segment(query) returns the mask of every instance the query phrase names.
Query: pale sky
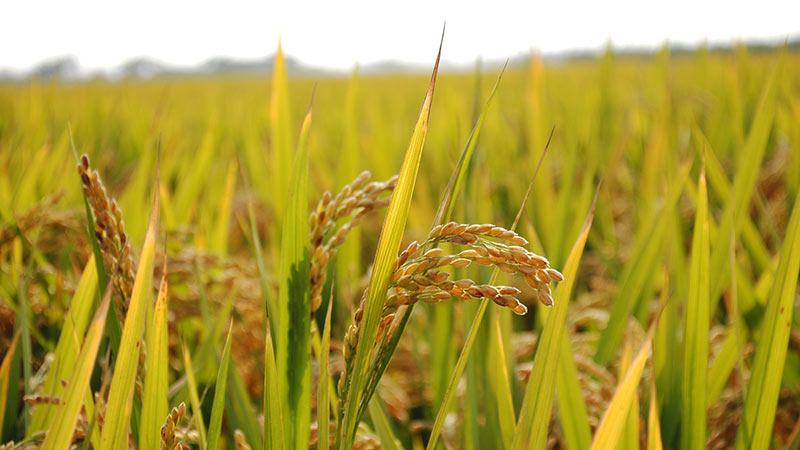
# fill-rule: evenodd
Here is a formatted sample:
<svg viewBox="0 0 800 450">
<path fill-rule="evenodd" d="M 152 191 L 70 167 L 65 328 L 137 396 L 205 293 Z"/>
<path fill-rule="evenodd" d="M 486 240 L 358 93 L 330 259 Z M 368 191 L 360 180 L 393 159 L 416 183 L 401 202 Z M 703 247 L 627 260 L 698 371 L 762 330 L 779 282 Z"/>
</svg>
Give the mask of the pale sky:
<svg viewBox="0 0 800 450">
<path fill-rule="evenodd" d="M 434 58 L 443 22 L 448 22 L 442 59 L 454 63 L 470 63 L 478 57 L 489 60 L 502 59 L 537 49 L 545 53 L 574 49 L 600 49 L 610 40 L 615 47 L 634 46 L 658 47 L 666 41 L 693 45 L 707 40 L 712 43 L 732 43 L 739 39 L 769 39 L 782 42 L 787 37 L 800 35 L 800 0 L 721 1 L 683 0 L 627 0 L 511 2 L 507 1 L 453 1 L 441 2 L 410 0 L 392 3 L 373 1 L 229 1 L 223 2 L 146 0 L 122 2 L 110 0 L 5 0 L 0 3 L 0 69 L 26 70 L 45 60 L 71 54 L 85 70 L 112 69 L 132 58 L 144 56 L 179 66 L 192 66 L 217 56 L 253 59 L 273 54 L 280 36 L 285 52 L 310 65 L 347 70 L 357 62 L 364 64 L 387 60 L 429 64 Z"/>
</svg>

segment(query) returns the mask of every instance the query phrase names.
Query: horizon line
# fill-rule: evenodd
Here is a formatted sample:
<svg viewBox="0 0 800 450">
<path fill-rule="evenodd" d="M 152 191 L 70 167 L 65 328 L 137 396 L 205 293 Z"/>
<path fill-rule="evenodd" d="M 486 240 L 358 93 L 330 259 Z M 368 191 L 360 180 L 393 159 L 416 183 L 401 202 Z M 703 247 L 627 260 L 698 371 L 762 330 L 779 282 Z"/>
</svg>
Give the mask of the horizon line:
<svg viewBox="0 0 800 450">
<path fill-rule="evenodd" d="M 153 76 L 141 76 L 137 78 L 151 78 L 163 75 L 183 75 L 187 76 L 220 73 L 260 73 L 265 69 L 252 66 L 272 63 L 277 51 L 252 58 L 216 55 L 194 64 L 181 64 L 171 63 L 160 58 L 146 55 L 132 56 L 116 66 L 101 68 L 87 68 L 81 66 L 79 58 L 73 54 L 54 55 L 25 68 L 16 68 L 0 65 L 0 81 L 23 81 L 39 78 L 52 78 L 41 74 L 49 70 L 58 69 L 67 64 L 72 73 L 65 77 L 55 77 L 79 80 L 102 78 L 113 80 L 132 76 L 126 70 L 135 70 L 134 64 L 151 64 L 155 67 Z M 657 45 L 617 45 L 610 39 L 601 45 L 570 48 L 543 52 L 532 46 L 528 52 L 521 51 L 505 58 L 501 57 L 485 58 L 478 54 L 474 59 L 458 61 L 442 57 L 442 68 L 446 71 L 457 71 L 471 68 L 478 64 L 486 66 L 502 65 L 506 59 L 513 65 L 536 54 L 546 63 L 595 58 L 609 51 L 624 56 L 643 56 L 656 54 L 666 48 L 679 54 L 692 53 L 704 48 L 714 51 L 730 51 L 741 45 L 748 49 L 763 50 L 800 47 L 800 32 L 788 34 L 784 37 L 735 38 L 715 41 L 703 39 L 692 43 L 666 40 Z M 348 68 L 330 66 L 306 61 L 291 54 L 284 53 L 284 59 L 291 62 L 294 67 L 287 67 L 289 74 L 317 73 L 333 76 L 350 74 L 356 68 L 362 73 L 368 74 L 397 72 L 412 73 L 419 70 L 428 71 L 428 64 L 418 61 L 410 61 L 399 58 L 388 58 L 367 63 L 355 62 Z M 232 67 L 213 67 L 215 63 L 220 65 L 228 64 Z"/>
</svg>

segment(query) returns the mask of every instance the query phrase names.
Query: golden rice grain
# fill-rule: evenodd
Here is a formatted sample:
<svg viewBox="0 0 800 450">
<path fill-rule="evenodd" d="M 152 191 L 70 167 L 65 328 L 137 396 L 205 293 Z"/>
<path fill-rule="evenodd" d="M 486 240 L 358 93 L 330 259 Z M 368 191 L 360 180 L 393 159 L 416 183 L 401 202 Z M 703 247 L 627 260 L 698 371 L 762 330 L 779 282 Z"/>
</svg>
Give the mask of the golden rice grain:
<svg viewBox="0 0 800 450">
<path fill-rule="evenodd" d="M 181 420 L 185 416 L 186 408 L 185 403 L 181 402 L 179 406 L 173 408 L 166 418 L 164 424 L 161 428 L 161 448 L 168 450 L 188 450 L 188 446 L 183 445 L 177 435 L 176 432 Z"/>
</svg>

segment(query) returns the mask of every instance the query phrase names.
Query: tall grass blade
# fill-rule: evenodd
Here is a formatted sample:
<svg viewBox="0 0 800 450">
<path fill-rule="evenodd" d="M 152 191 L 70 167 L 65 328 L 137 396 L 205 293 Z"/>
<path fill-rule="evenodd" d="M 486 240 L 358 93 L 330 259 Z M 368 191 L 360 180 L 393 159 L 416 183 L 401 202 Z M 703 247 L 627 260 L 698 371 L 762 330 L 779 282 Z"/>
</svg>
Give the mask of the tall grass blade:
<svg viewBox="0 0 800 450">
<path fill-rule="evenodd" d="M 489 348 L 493 350 L 487 358 L 486 368 L 489 373 L 488 385 L 491 393 L 489 398 L 494 398 L 499 425 L 499 441 L 503 444 L 503 448 L 509 448 L 513 439 L 516 417 L 509 380 L 509 374 L 507 368 L 499 316 L 495 313 L 495 319 L 491 324 L 489 343 Z"/>
<path fill-rule="evenodd" d="M 656 385 L 655 377 L 651 378 L 651 383 L 649 409 L 647 431 L 647 450 L 663 450 L 663 445 L 661 437 L 661 427 L 658 412 Z"/>
<path fill-rule="evenodd" d="M 379 397 L 375 397 L 371 401 L 368 408 L 373 425 L 381 443 L 381 447 L 386 450 L 399 450 L 396 439 L 393 434 L 387 417 L 383 410 Z"/>
<path fill-rule="evenodd" d="M 350 384 L 347 390 L 348 395 L 344 400 L 344 416 L 337 439 L 340 449 L 348 449 L 352 447 L 359 420 L 358 416 L 371 355 L 372 346 L 375 339 L 386 292 L 404 231 L 426 135 L 441 53 L 441 44 L 425 99 L 413 132 L 389 206 L 379 240 L 368 290 L 365 312 L 361 327 L 361 332 L 356 351 L 354 367 Z"/>
<path fill-rule="evenodd" d="M 31 395 L 32 369 L 31 328 L 31 320 L 29 312 L 28 288 L 29 278 L 33 276 L 34 272 L 34 260 L 35 248 L 31 245 L 31 254 L 24 274 L 18 272 L 17 296 L 17 311 L 16 318 L 21 334 L 20 340 L 23 381 L 23 391 L 25 396 Z M 23 405 L 22 420 L 24 426 L 24 430 L 27 432 L 30 422 L 30 405 L 26 401 Z M 22 235 L 14 242 L 18 244 L 15 248 L 21 261 L 22 250 L 22 243 L 31 244 Z"/>
<path fill-rule="evenodd" d="M 317 412 L 318 434 L 318 450 L 329 449 L 329 419 L 330 415 L 329 392 L 329 364 L 330 344 L 331 322 L 331 314 L 333 301 L 332 297 L 328 304 L 320 350 L 318 356 L 318 365 L 319 369 L 317 393 Z"/>
<path fill-rule="evenodd" d="M 729 257 L 730 239 L 730 233 L 732 229 L 737 237 L 747 216 L 748 208 L 754 191 L 765 152 L 776 109 L 775 95 L 776 89 L 774 81 L 777 67 L 773 67 L 762 89 L 755 111 L 751 127 L 737 163 L 738 169 L 734 177 L 733 194 L 732 200 L 727 202 L 712 249 L 710 266 L 718 269 L 711 272 L 710 287 L 710 298 L 712 311 L 716 309 L 716 303 L 730 274 L 725 270 L 727 266 L 726 262 Z"/>
<path fill-rule="evenodd" d="M 98 282 L 95 262 L 93 254 L 85 266 L 77 287 L 70 303 L 70 307 L 63 324 L 52 362 L 43 386 L 42 393 L 46 395 L 61 396 L 64 388 L 60 380 L 69 379 L 74 367 L 93 306 Z M 43 403 L 34 407 L 29 433 L 47 429 L 52 421 L 57 408 L 53 405 Z M 81 337 L 76 341 L 76 336 Z"/>
<path fill-rule="evenodd" d="M 277 450 L 286 448 L 285 440 L 283 430 L 283 417 L 280 400 L 280 393 L 278 383 L 278 376 L 270 329 L 267 329 L 266 342 L 265 388 L 264 423 L 265 423 L 264 442 L 264 449 Z"/>
<path fill-rule="evenodd" d="M 684 317 L 683 377 L 681 427 L 681 440 L 683 448 L 702 448 L 705 444 L 706 416 L 706 394 L 708 374 L 708 368 L 710 312 L 709 290 L 710 262 L 710 231 L 708 213 L 708 205 L 705 169 L 702 168 L 698 184 L 697 207 L 695 216 L 691 260 L 689 270 L 689 285 Z"/>
<path fill-rule="evenodd" d="M 489 302 L 487 299 L 482 299 L 471 324 L 461 352 L 458 358 L 452 375 L 435 420 L 426 449 L 434 449 L 436 445 L 457 385 L 463 374 L 471 351 L 476 339 Z M 553 128 L 539 160 L 531 181 L 523 198 L 519 209 L 510 230 L 515 231 L 524 212 L 537 176 L 548 150 L 554 132 Z M 495 269 L 490 280 L 490 284 L 494 283 L 499 273 L 499 269 Z"/>
<path fill-rule="evenodd" d="M 153 328 L 147 332 L 147 344 L 145 382 L 142 403 L 142 419 L 139 431 L 139 445 L 143 448 L 155 448 L 160 445 L 161 429 L 164 419 L 169 412 L 168 403 L 168 371 L 169 367 L 167 305 L 168 286 L 165 254 L 164 269 L 153 316 L 147 323 L 148 328 Z"/>
<path fill-rule="evenodd" d="M 595 433 L 591 448 L 592 450 L 611 449 L 618 448 L 623 429 L 632 406 L 645 364 L 651 351 L 652 340 L 658 323 L 658 317 L 652 324 L 644 343 L 625 374 L 604 414 L 600 424 Z"/>
<path fill-rule="evenodd" d="M 270 148 L 272 156 L 272 162 L 273 184 L 271 193 L 264 193 L 274 201 L 273 208 L 279 224 L 281 223 L 286 206 L 285 194 L 288 193 L 292 171 L 292 155 L 294 148 L 291 121 L 291 114 L 288 84 L 286 72 L 286 66 L 281 43 L 279 42 L 274 60 L 270 106 Z"/>
<path fill-rule="evenodd" d="M 578 374 L 573 355 L 572 345 L 567 333 L 562 333 L 556 388 L 556 394 L 559 407 L 558 411 L 560 422 L 564 435 L 567 450 L 587 450 L 591 443 L 591 430 L 582 389 L 578 379 Z"/>
<path fill-rule="evenodd" d="M 238 429 L 242 431 L 247 441 L 255 444 L 262 441 L 261 426 L 258 422 L 247 388 L 238 367 L 234 364 L 230 368 L 228 376 L 228 394 L 225 398 L 225 414 L 227 421 L 229 427 L 234 430 Z"/>
<path fill-rule="evenodd" d="M 736 449 L 764 449 L 770 446 L 782 375 L 783 375 L 797 289 L 798 275 L 800 268 L 800 201 L 796 200 L 786 232 L 786 236 L 780 254 L 780 260 L 768 299 L 767 309 L 761 327 L 761 336 L 757 346 L 756 353 L 742 418 L 737 435 Z"/>
<path fill-rule="evenodd" d="M 537 347 L 532 370 L 526 389 L 522 406 L 511 449 L 540 449 L 545 447 L 556 383 L 552 374 L 557 373 L 559 361 L 559 355 L 569 301 L 580 261 L 593 220 L 597 196 L 596 196 L 589 213 L 568 257 L 564 270 L 564 280 L 556 289 L 553 306 L 549 313 Z"/>
<path fill-rule="evenodd" d="M 21 329 L 17 329 L 7 351 L 0 366 L 0 438 L 2 438 L 2 431 L 5 427 L 5 417 L 8 398 L 8 393 L 11 375 L 12 361 L 16 352 L 17 345 L 19 338 Z"/>
<path fill-rule="evenodd" d="M 639 426 L 639 414 L 638 391 L 634 391 L 633 397 L 631 401 L 631 405 L 624 423 L 618 447 L 625 450 L 638 450 Z M 624 349 L 620 365 L 619 379 L 622 379 L 630 366 L 632 357 L 632 346 L 630 337 L 628 337 L 624 345 Z"/>
<path fill-rule="evenodd" d="M 226 389 L 231 357 L 231 340 L 233 323 L 231 322 L 216 379 L 215 385 L 215 391 L 213 400 L 208 433 L 208 441 L 207 450 L 217 450 L 219 446 L 222 422 L 222 417 L 225 404 Z"/>
<path fill-rule="evenodd" d="M 184 367 L 186 375 L 193 420 L 195 425 L 195 429 L 198 433 L 199 444 L 201 449 L 207 448 L 207 436 L 206 427 L 204 422 L 201 404 L 198 394 L 196 381 L 190 355 L 188 350 L 185 346 L 182 353 L 183 357 Z"/>
<path fill-rule="evenodd" d="M 308 445 L 311 408 L 311 391 L 310 296 L 309 273 L 310 269 L 308 207 L 308 137 L 310 129 L 312 110 L 309 106 L 301 131 L 291 179 L 287 209 L 283 223 L 280 266 L 280 286 L 277 311 L 269 311 L 277 314 L 276 357 L 282 411 L 291 419 L 283 423 L 287 448 L 306 449 Z"/>
<path fill-rule="evenodd" d="M 257 228 L 252 195 L 248 195 L 248 214 L 251 238 L 259 275 L 261 299 L 261 305 L 265 336 L 265 385 L 263 403 L 265 418 L 263 425 L 261 440 L 255 440 L 248 436 L 248 442 L 263 442 L 265 448 L 284 448 L 283 427 L 280 411 L 280 392 L 277 385 L 277 372 L 273 342 L 271 336 L 271 331 L 280 329 L 277 317 L 278 305 L 275 296 L 271 295 L 263 256 L 261 242 Z M 242 176 L 247 187 L 247 179 L 243 171 Z M 236 380 L 240 378 L 237 373 Z M 251 428 L 248 424 L 247 429 Z"/>
<path fill-rule="evenodd" d="M 116 450 L 127 446 L 128 431 L 131 415 L 131 409 L 123 406 L 133 402 L 134 384 L 139 363 L 140 347 L 146 313 L 152 301 L 151 290 L 155 245 L 159 212 L 158 194 L 156 194 L 140 258 L 123 329 L 118 356 L 114 368 L 114 375 L 111 382 L 107 404 L 116 406 L 107 410 L 101 436 L 100 450 Z M 157 175 L 155 192 L 158 193 L 159 180 Z"/>
<path fill-rule="evenodd" d="M 42 450 L 67 450 L 70 446 L 81 408 L 86 398 L 87 391 L 102 337 L 111 297 L 112 287 L 109 285 L 102 301 L 96 312 L 85 337 L 79 354 L 63 396 L 62 402 L 58 405 L 53 423 L 48 430 L 42 446 Z"/>
<path fill-rule="evenodd" d="M 461 189 L 456 187 L 456 180 L 462 179 L 468 173 L 473 149 L 477 142 L 477 137 L 483 124 L 483 116 L 487 112 L 490 101 L 493 97 L 503 72 L 501 72 L 490 97 L 477 121 L 469 140 L 462 152 L 458 163 L 454 169 L 445 191 L 445 195 L 441 201 L 434 222 L 434 226 L 450 221 L 454 204 Z M 397 324 L 392 332 L 393 338 L 387 343 L 386 350 L 381 353 L 374 376 L 369 379 L 365 391 L 365 396 L 370 398 L 377 387 L 378 381 L 388 366 L 391 357 L 394 352 L 415 305 L 411 305 L 399 309 L 397 314 L 400 318 L 396 322 Z M 459 380 L 464 368 L 453 373 L 458 373 Z M 453 386 L 452 378 L 448 390 Z M 440 411 L 447 401 L 440 405 Z M 443 398 L 447 398 L 447 389 Z M 487 305 L 483 305 L 484 312 Z M 484 317 L 481 312 L 480 318 Z M 546 148 L 543 157 L 546 152 Z"/>
</svg>

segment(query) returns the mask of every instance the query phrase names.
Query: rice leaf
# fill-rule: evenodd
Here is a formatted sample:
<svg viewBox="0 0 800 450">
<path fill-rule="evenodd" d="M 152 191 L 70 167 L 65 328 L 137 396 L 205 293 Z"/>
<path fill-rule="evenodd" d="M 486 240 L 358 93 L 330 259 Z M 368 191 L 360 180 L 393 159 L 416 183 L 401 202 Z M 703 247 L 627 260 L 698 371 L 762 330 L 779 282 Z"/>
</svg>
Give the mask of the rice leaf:
<svg viewBox="0 0 800 450">
<path fill-rule="evenodd" d="M 123 329 L 118 356 L 114 368 L 107 404 L 114 405 L 107 410 L 101 436 L 101 450 L 116 450 L 127 445 L 127 439 L 132 409 L 123 406 L 133 402 L 134 384 L 139 363 L 141 339 L 147 310 L 152 301 L 151 291 L 153 264 L 159 209 L 158 196 L 155 196 L 147 232 L 140 258 Z M 156 193 L 160 183 L 156 177 Z"/>
<path fill-rule="evenodd" d="M 704 156 L 708 181 L 709 192 L 716 192 L 717 196 L 734 205 L 733 188 L 728 180 L 723 167 L 701 129 L 695 125 L 692 131 L 694 137 L 700 141 L 699 146 L 705 149 Z M 762 239 L 757 227 L 749 217 L 745 214 L 742 224 L 742 242 L 750 251 L 756 269 L 760 271 L 768 267 L 770 263 L 771 257 L 765 243 Z M 733 208 L 728 207 L 730 213 L 735 216 Z M 760 200 L 756 195 L 755 201 Z M 731 227 L 731 232 L 736 233 Z"/>
<path fill-rule="evenodd" d="M 495 399 L 499 426 L 498 437 L 504 448 L 509 448 L 513 438 L 516 418 L 509 380 L 509 374 L 507 369 L 505 351 L 503 344 L 502 334 L 499 317 L 495 313 L 495 319 L 490 329 L 489 348 L 493 350 L 488 356 L 486 368 L 489 375 L 488 384 L 491 392 L 490 397 Z"/>
<path fill-rule="evenodd" d="M 328 397 L 329 391 L 329 365 L 330 343 L 332 301 L 332 297 L 328 304 L 324 327 L 322 340 L 318 357 L 318 364 L 319 370 L 317 396 L 318 450 L 329 449 L 329 428 L 330 406 Z"/>
<path fill-rule="evenodd" d="M 658 414 L 657 395 L 655 378 L 651 378 L 650 398 L 648 419 L 647 450 L 663 450 L 663 445 L 661 437 L 661 427 Z"/>
<path fill-rule="evenodd" d="M 23 391 L 26 396 L 31 394 L 32 366 L 31 328 L 28 299 L 28 284 L 34 272 L 34 254 L 30 255 L 27 267 L 25 271 L 25 275 L 19 274 L 17 291 L 18 309 L 16 316 L 16 320 L 19 325 L 21 333 L 21 352 L 23 371 Z M 26 433 L 29 427 L 30 416 L 29 412 L 30 406 L 26 401 L 23 405 L 22 417 L 24 425 L 24 429 Z M 24 238 L 20 237 L 17 242 L 23 242 Z M 31 247 L 32 253 L 35 253 L 35 249 Z M 17 248 L 21 249 L 21 245 Z"/>
<path fill-rule="evenodd" d="M 273 329 L 277 329 L 278 324 L 273 314 L 267 314 L 268 309 L 277 313 L 278 309 L 273 296 L 270 295 L 267 274 L 262 253 L 262 249 L 260 240 L 256 225 L 255 214 L 253 209 L 252 198 L 248 199 L 248 212 L 251 230 L 251 237 L 253 244 L 253 251 L 256 257 L 257 266 L 259 271 L 259 277 L 261 289 L 262 311 L 265 318 L 265 328 L 269 319 L 269 326 Z"/>
<path fill-rule="evenodd" d="M 85 266 L 70 304 L 69 310 L 65 318 L 51 365 L 51 370 L 49 370 L 42 389 L 43 395 L 61 396 L 64 388 L 60 380 L 68 379 L 73 370 L 93 306 L 98 281 L 94 255 L 91 255 Z M 29 434 L 49 428 L 57 408 L 53 404 L 43 403 L 36 406 L 33 411 Z"/>
<path fill-rule="evenodd" d="M 192 415 L 198 435 L 200 448 L 204 450 L 207 446 L 207 438 L 206 429 L 203 417 L 201 403 L 198 394 L 196 382 L 190 356 L 188 349 L 184 345 L 182 355 L 183 353 L 184 368 L 186 375 L 191 408 L 192 408 Z"/>
<path fill-rule="evenodd" d="M 738 281 L 744 278 L 737 276 L 735 237 L 735 229 L 729 228 L 731 243 L 730 248 L 729 269 L 732 275 L 730 290 L 730 302 L 731 310 L 729 315 L 731 324 L 727 330 L 727 334 L 719 351 L 709 370 L 706 405 L 710 406 L 722 393 L 727 383 L 734 366 L 738 364 L 740 379 L 744 380 L 744 360 L 743 343 L 747 336 L 748 331 L 741 320 L 740 314 Z M 746 389 L 742 382 L 742 403 L 746 398 Z"/>
<path fill-rule="evenodd" d="M 568 306 L 579 264 L 592 223 L 597 196 L 568 257 L 564 270 L 564 281 L 555 289 L 554 304 L 549 313 L 537 346 L 532 369 L 527 385 L 511 448 L 516 449 L 537 449 L 544 448 L 549 427 L 552 406 L 556 385 L 556 381 L 552 374 L 557 373 L 562 339 Z"/>
<path fill-rule="evenodd" d="M 484 316 L 490 300 L 483 298 L 480 303 L 471 324 L 461 352 L 458 358 L 452 375 L 435 420 L 431 434 L 426 449 L 433 449 L 436 445 L 457 385 L 466 367 L 469 356 L 478 334 Z M 524 212 L 535 181 L 548 150 L 554 132 L 553 128 L 535 170 L 531 181 L 525 194 L 510 230 L 515 231 Z M 500 271 L 495 269 L 489 283 L 493 285 Z"/>
<path fill-rule="evenodd" d="M 380 401 L 380 397 L 375 397 L 371 400 L 368 408 L 373 425 L 381 443 L 381 447 L 386 450 L 398 450 L 399 448 L 393 434 L 387 417 L 382 408 Z"/>
<path fill-rule="evenodd" d="M 278 223 L 282 223 L 283 216 L 287 206 L 285 195 L 290 189 L 290 176 L 292 172 L 292 154 L 294 149 L 288 84 L 284 57 L 280 40 L 274 59 L 269 117 L 270 125 L 270 152 L 272 156 L 272 191 L 264 194 L 274 202 L 273 207 Z"/>
<path fill-rule="evenodd" d="M 441 44 L 439 52 L 424 102 L 414 129 L 394 191 L 388 208 L 379 240 L 368 290 L 365 312 L 361 327 L 361 332 L 356 351 L 354 367 L 344 406 L 344 415 L 337 438 L 339 449 L 348 449 L 352 447 L 359 420 L 358 414 L 368 370 L 373 342 L 377 333 L 378 324 L 394 264 L 404 231 L 426 135 L 441 51 Z"/>
<path fill-rule="evenodd" d="M 207 450 L 217 450 L 219 446 L 222 422 L 222 418 L 225 402 L 226 388 L 231 356 L 231 341 L 233 324 L 231 321 L 217 376 L 215 390 L 208 432 L 208 441 Z"/>
<path fill-rule="evenodd" d="M 703 167 L 700 174 L 698 185 L 697 208 L 695 216 L 691 260 L 689 270 L 689 285 L 684 317 L 683 378 L 682 394 L 681 435 L 682 448 L 700 448 L 705 445 L 706 417 L 706 392 L 708 375 L 709 335 L 710 318 L 709 281 L 710 238 L 707 191 L 705 171 Z"/>
<path fill-rule="evenodd" d="M 751 127 L 737 163 L 738 168 L 734 177 L 733 196 L 731 200 L 726 203 L 712 249 L 710 264 L 715 270 L 711 273 L 710 284 L 710 291 L 711 311 L 715 310 L 719 296 L 730 276 L 728 272 L 726 262 L 729 258 L 730 238 L 730 229 L 734 230 L 737 237 L 748 214 L 748 206 L 754 191 L 765 152 L 776 109 L 775 94 L 776 89 L 774 81 L 777 68 L 773 67 L 762 89 L 752 122 Z"/>
<path fill-rule="evenodd" d="M 8 397 L 8 392 L 10 383 L 12 362 L 15 354 L 21 330 L 17 329 L 0 366 L 0 435 L 5 427 L 5 422 L 4 422 Z"/>
<path fill-rule="evenodd" d="M 280 412 L 280 402 L 274 348 L 271 336 L 271 330 L 278 330 L 279 324 L 276 318 L 278 309 L 277 302 L 274 296 L 270 294 L 267 274 L 262 254 L 262 248 L 256 225 L 252 196 L 248 198 L 248 213 L 250 225 L 251 239 L 259 273 L 261 291 L 262 313 L 265 335 L 265 385 L 263 404 L 265 418 L 262 433 L 262 437 L 265 448 L 284 448 L 283 423 Z M 275 310 L 276 313 L 268 313 Z"/>
<path fill-rule="evenodd" d="M 19 388 L 21 375 L 21 351 L 19 351 L 19 338 L 17 338 L 17 343 L 15 350 L 10 358 L 10 364 L 6 375 L 7 380 L 2 382 L 7 384 L 7 388 L 2 395 L 5 403 L 4 420 L 2 424 L 2 434 L 7 439 L 14 437 L 18 433 L 15 427 L 19 420 L 19 403 L 22 398 Z M 21 335 L 21 330 L 19 326 L 16 326 L 15 335 Z"/>
<path fill-rule="evenodd" d="M 287 210 L 284 216 L 281 246 L 280 273 L 280 285 L 277 311 L 270 310 L 270 314 L 275 314 L 278 325 L 275 350 L 282 411 L 293 420 L 283 422 L 286 447 L 294 449 L 306 449 L 308 445 L 311 408 L 311 393 L 310 296 L 309 273 L 310 269 L 308 207 L 308 137 L 310 129 L 312 111 L 310 106 L 302 127 L 293 169 Z"/>
<path fill-rule="evenodd" d="M 503 348 L 503 339 L 490 330 L 486 339 L 479 339 L 479 348 L 485 348 L 485 353 L 491 356 L 487 362 L 485 379 L 487 387 L 492 394 L 488 397 L 497 400 L 494 408 L 488 407 L 486 411 L 491 416 L 488 420 L 499 428 L 497 433 L 486 431 L 498 440 L 494 444 L 502 444 L 507 448 L 513 434 L 513 424 L 515 415 L 510 383 L 508 377 L 508 367 Z M 434 411 L 440 410 L 452 374 L 455 361 L 456 344 L 452 338 L 455 306 L 453 302 L 433 308 L 435 336 L 431 343 L 432 384 L 434 389 Z M 508 63 L 506 61 L 481 109 L 479 109 L 480 90 L 476 87 L 475 116 L 475 123 L 457 163 L 452 172 L 434 221 L 434 226 L 450 221 L 467 175 L 479 137 L 489 110 L 499 86 Z M 496 312 L 495 319 L 504 313 Z M 497 321 L 491 320 L 492 325 Z"/>
<path fill-rule="evenodd" d="M 161 434 L 160 430 L 165 417 L 169 414 L 168 399 L 168 371 L 169 370 L 167 304 L 168 287 L 165 255 L 164 270 L 152 319 L 147 324 L 149 328 L 153 328 L 147 334 L 147 344 L 145 382 L 142 400 L 142 419 L 139 431 L 139 445 L 143 448 L 157 448 L 160 444 Z"/>
<path fill-rule="evenodd" d="M 583 392 L 577 376 L 577 370 L 573 357 L 572 347 L 568 334 L 562 332 L 556 389 L 557 400 L 559 407 L 558 412 L 561 426 L 564 433 L 565 442 L 567 450 L 587 450 L 591 443 L 591 431 Z"/>
<path fill-rule="evenodd" d="M 634 391 L 630 409 L 625 420 L 621 437 L 618 447 L 627 450 L 638 450 L 639 416 L 638 391 Z M 632 357 L 632 346 L 630 336 L 625 341 L 623 354 L 620 365 L 619 379 L 622 379 L 630 365 Z"/>
<path fill-rule="evenodd" d="M 102 337 L 111 297 L 112 287 L 109 285 L 83 340 L 83 344 L 75 364 L 61 402 L 58 406 L 55 415 L 58 419 L 53 422 L 46 434 L 42 449 L 47 450 L 65 450 L 70 447 L 80 411 L 86 397 L 87 391 Z"/>
<path fill-rule="evenodd" d="M 460 156 L 457 164 L 454 168 L 434 220 L 434 226 L 448 222 L 451 218 L 453 207 L 460 191 L 460 186 L 457 190 L 457 180 L 462 179 L 468 173 L 472 154 L 483 123 L 483 119 L 499 84 L 503 72 L 501 72 L 487 101 Z M 366 389 L 366 398 L 371 397 L 377 387 L 378 381 L 388 366 L 389 361 L 397 345 L 415 305 L 400 308 L 397 314 L 399 318 L 393 333 L 394 338 L 386 344 L 386 349 L 379 356 L 374 376 L 369 379 Z M 454 382 L 451 376 L 450 383 L 445 391 L 444 400 L 440 405 L 438 414 L 444 414 L 441 409 L 450 403 L 446 400 L 450 398 L 447 391 L 453 389 Z M 459 380 L 463 370 L 463 366 L 460 370 L 456 369 L 453 373 Z M 472 347 L 468 348 L 463 362 L 466 363 L 466 357 Z M 487 304 L 482 306 L 482 311 L 486 310 Z M 482 320 L 483 313 L 478 314 Z"/>
<path fill-rule="evenodd" d="M 234 364 L 229 368 L 227 394 L 225 398 L 225 415 L 227 419 L 228 426 L 234 430 L 238 429 L 242 431 L 245 437 L 248 442 L 256 443 L 262 441 L 261 428 L 256 415 L 246 386 L 238 367 Z"/>
<path fill-rule="evenodd" d="M 758 449 L 767 448 L 770 444 L 778 398 L 785 363 L 793 313 L 794 302 L 797 290 L 798 274 L 800 270 L 800 201 L 796 200 L 786 232 L 786 236 L 780 254 L 780 260 L 768 299 L 767 309 L 761 327 L 761 336 L 757 346 L 756 353 L 742 418 L 737 435 L 736 450 L 745 448 Z"/>
<path fill-rule="evenodd" d="M 646 339 L 621 381 L 613 397 L 604 414 L 600 424 L 595 433 L 591 448 L 592 450 L 609 449 L 617 448 L 637 390 L 645 364 L 651 351 L 652 342 L 657 324 L 657 317 L 649 331 Z"/>
<path fill-rule="evenodd" d="M 278 383 L 278 377 L 271 335 L 271 329 L 266 329 L 266 336 L 265 392 L 264 419 L 265 426 L 264 437 L 264 448 L 278 450 L 286 448 L 285 440 L 283 430 L 283 418 L 280 400 L 280 393 Z"/>
</svg>

